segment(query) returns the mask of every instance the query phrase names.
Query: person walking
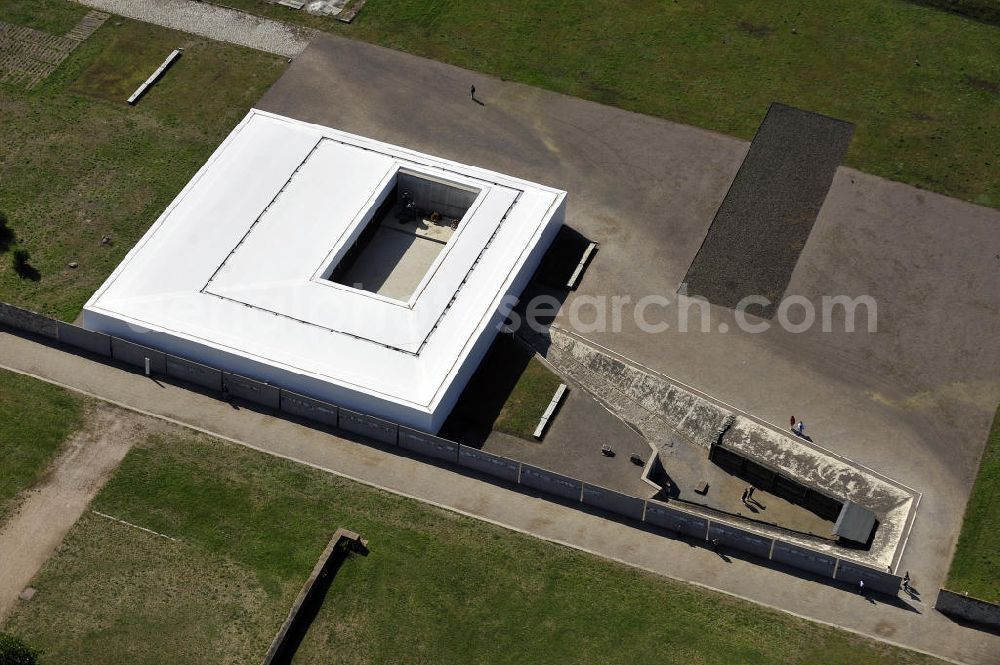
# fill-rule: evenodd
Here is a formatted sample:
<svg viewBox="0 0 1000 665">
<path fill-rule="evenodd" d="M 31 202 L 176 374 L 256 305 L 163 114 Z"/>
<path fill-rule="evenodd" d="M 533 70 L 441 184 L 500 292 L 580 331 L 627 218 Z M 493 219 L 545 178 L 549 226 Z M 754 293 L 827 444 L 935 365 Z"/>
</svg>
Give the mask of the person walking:
<svg viewBox="0 0 1000 665">
<path fill-rule="evenodd" d="M 749 501 L 753 500 L 753 494 L 756 488 L 752 485 L 751 484 L 748 488 L 747 492 L 746 501 Z"/>
<path fill-rule="evenodd" d="M 864 582 L 862 578 L 860 581 L 859 579 L 859 594 L 862 595 L 864 594 Z"/>
<path fill-rule="evenodd" d="M 748 489 L 745 488 L 743 491 L 741 500 L 743 504 L 747 504 L 748 494 Z"/>
<path fill-rule="evenodd" d="M 476 88 L 473 84 L 470 89 L 470 94 L 471 98 L 475 101 L 476 97 Z"/>
<path fill-rule="evenodd" d="M 799 436 L 804 437 L 804 433 L 805 425 L 804 421 L 799 420 L 794 429 Z"/>
<path fill-rule="evenodd" d="M 908 571 L 906 571 L 904 577 L 902 581 L 902 586 L 904 590 L 908 592 L 910 589 L 910 576 Z"/>
<path fill-rule="evenodd" d="M 790 427 L 794 432 L 796 423 L 796 419 L 794 415 L 793 414 L 790 418 Z"/>
</svg>

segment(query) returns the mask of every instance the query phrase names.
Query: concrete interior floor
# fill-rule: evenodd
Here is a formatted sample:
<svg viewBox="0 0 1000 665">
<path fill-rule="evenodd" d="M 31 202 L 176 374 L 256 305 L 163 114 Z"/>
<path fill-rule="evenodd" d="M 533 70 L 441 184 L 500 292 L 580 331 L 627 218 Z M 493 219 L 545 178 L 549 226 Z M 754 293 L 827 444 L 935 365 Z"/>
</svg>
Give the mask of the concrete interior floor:
<svg viewBox="0 0 1000 665">
<path fill-rule="evenodd" d="M 402 301 L 408 300 L 424 278 L 454 232 L 450 220 L 433 221 L 429 216 L 420 216 L 415 220 L 408 219 L 398 204 L 393 206 L 379 223 L 379 228 L 350 267 L 338 281 L 343 284 Z"/>
</svg>

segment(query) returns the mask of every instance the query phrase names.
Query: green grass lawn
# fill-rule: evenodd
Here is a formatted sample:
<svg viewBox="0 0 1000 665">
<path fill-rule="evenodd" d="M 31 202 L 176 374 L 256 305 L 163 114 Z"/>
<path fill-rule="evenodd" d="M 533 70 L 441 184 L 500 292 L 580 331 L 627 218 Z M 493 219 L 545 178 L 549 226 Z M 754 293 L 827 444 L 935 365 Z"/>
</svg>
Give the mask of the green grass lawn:
<svg viewBox="0 0 1000 665">
<path fill-rule="evenodd" d="M 28 377 L 0 370 L 0 525 L 4 522 L 19 493 L 40 481 L 55 452 L 66 438 L 79 426 L 82 416 L 82 401 L 68 391 Z"/>
<path fill-rule="evenodd" d="M 517 342 L 511 334 L 504 333 L 498 335 L 468 383 L 441 432 L 442 436 L 471 445 L 481 443 L 493 429 L 534 442 L 532 435 L 541 417 L 561 382 L 560 378 L 535 357 L 534 352 Z"/>
<path fill-rule="evenodd" d="M 351 558 L 339 573 L 296 663 L 493 663 L 497 662 L 690 663 L 925 663 L 931 659 L 681 583 L 677 583 L 396 496 L 218 440 L 186 433 L 155 438 L 134 449 L 95 501 L 96 509 L 179 539 L 171 541 L 87 514 L 33 583 L 40 595 L 20 607 L 5 629 L 45 652 L 45 665 L 65 663 L 247 663 L 261 658 L 301 585 L 335 528 L 345 526 L 370 539 L 370 555 Z"/>
<path fill-rule="evenodd" d="M 227 3 L 284 20 L 302 22 L 341 34 L 548 89 L 749 139 L 774 100 L 855 122 L 858 128 L 846 163 L 864 171 L 992 207 L 1000 207 L 1000 161 L 996 150 L 1000 125 L 1000 28 L 906 0 L 838 0 L 791 5 L 763 0 L 718 0 L 714 2 L 663 2 L 656 0 L 511 0 L 502 3 L 463 0 L 429 3 L 424 0 L 372 0 L 350 26 L 255 0 L 231 0 Z"/>
<path fill-rule="evenodd" d="M 503 406 L 493 426 L 495 430 L 503 432 L 529 440 L 533 440 L 533 433 L 537 426 L 541 417 L 561 383 L 561 379 L 536 358 L 532 356 Z"/>
<path fill-rule="evenodd" d="M 41 275 L 37 282 L 15 274 L 6 255 L 0 257 L 0 299 L 72 321 L 90 296 L 285 67 L 284 59 L 113 16 L 33 92 L 0 83 L 0 210 L 6 212 L 19 244 L 31 253 L 31 264 Z M 75 23 L 84 8 L 69 2 L 0 1 L 0 19 L 51 29 Z M 175 47 L 185 47 L 184 55 L 154 88 L 133 108 L 124 101 Z M 100 244 L 105 233 L 113 237 L 110 245 Z M 77 269 L 67 267 L 73 261 L 80 263 Z"/>
<path fill-rule="evenodd" d="M 947 588 L 958 593 L 966 593 L 980 599 L 1000 604 L 1000 506 L 1000 413 L 998 409 L 986 446 L 975 482 L 967 505 L 962 528 L 946 584 Z"/>
<path fill-rule="evenodd" d="M 58 35 L 62 35 L 68 32 L 90 9 L 85 6 L 60 0 L 1 0 L 0 5 L 0 20 Z"/>
</svg>

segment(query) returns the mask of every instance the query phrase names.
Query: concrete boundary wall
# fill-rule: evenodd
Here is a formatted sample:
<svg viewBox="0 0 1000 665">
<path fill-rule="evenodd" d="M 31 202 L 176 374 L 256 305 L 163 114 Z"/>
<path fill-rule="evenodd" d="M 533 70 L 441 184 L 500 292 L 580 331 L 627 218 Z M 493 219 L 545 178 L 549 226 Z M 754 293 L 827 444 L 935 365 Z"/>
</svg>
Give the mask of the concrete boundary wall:
<svg viewBox="0 0 1000 665">
<path fill-rule="evenodd" d="M 971 622 L 994 628 L 1000 628 L 1000 605 L 992 603 L 944 589 L 940 589 L 935 605 L 935 609 L 947 615 Z"/>
<path fill-rule="evenodd" d="M 708 540 L 717 540 L 721 546 L 742 551 L 761 558 L 770 559 L 772 546 L 774 542 L 772 538 L 747 531 L 731 525 L 710 520 L 708 535 Z"/>
<path fill-rule="evenodd" d="M 463 445 L 459 445 L 458 464 L 465 467 L 514 483 L 518 482 L 521 464 L 516 460 L 497 455 Z"/>
<path fill-rule="evenodd" d="M 645 501 L 641 499 L 619 492 L 595 485 L 583 483 L 582 492 L 582 503 L 589 505 L 639 521 L 642 521 L 645 508 Z"/>
<path fill-rule="evenodd" d="M 837 565 L 837 560 L 834 556 L 821 553 L 796 545 L 779 540 L 775 540 L 770 560 L 832 579 Z"/>
<path fill-rule="evenodd" d="M 644 518 L 644 522 L 701 540 L 706 540 L 709 527 L 709 519 L 669 507 L 661 502 L 647 499 Z"/>
<path fill-rule="evenodd" d="M 457 443 L 403 426 L 399 426 L 398 435 L 398 445 L 402 448 L 431 457 L 458 464 L 459 447 Z"/>
<path fill-rule="evenodd" d="M 145 359 L 149 357 L 151 373 L 167 375 L 166 362 L 166 354 L 160 351 L 112 336 L 111 343 L 111 357 L 120 362 L 136 366 L 145 370 Z"/>
<path fill-rule="evenodd" d="M 280 390 L 275 386 L 240 375 L 228 372 L 223 372 L 223 392 L 237 398 L 276 410 L 280 410 Z"/>
<path fill-rule="evenodd" d="M 398 431 L 398 426 L 394 423 L 346 409 L 342 408 L 339 411 L 339 428 L 346 431 L 392 445 L 397 445 Z"/>
<path fill-rule="evenodd" d="M 718 539 L 720 544 L 855 586 L 863 579 L 867 590 L 896 596 L 902 579 L 897 575 L 752 532 L 650 499 L 644 500 L 524 463 L 467 446 L 274 386 L 175 356 L 127 340 L 98 333 L 0 302 L 0 323 L 16 329 L 53 338 L 62 343 L 144 369 L 148 357 L 151 373 L 173 377 L 222 393 L 224 384 L 232 395 L 385 443 L 396 445 L 552 495 L 580 502 L 700 540 Z M 994 626 L 1000 607 L 942 589 L 936 609 L 967 620 Z"/>
<path fill-rule="evenodd" d="M 202 364 L 167 354 L 165 360 L 167 376 L 183 380 L 218 392 L 222 392 L 222 371 Z"/>
<path fill-rule="evenodd" d="M 16 329 L 40 335 L 54 339 L 58 339 L 58 322 L 52 318 L 18 307 L 4 303 L 0 303 L 0 323 Z"/>
<path fill-rule="evenodd" d="M 870 568 L 840 558 L 835 575 L 836 580 L 857 586 L 860 580 L 864 580 L 865 589 L 893 595 L 897 594 L 901 584 L 901 578 L 891 573 Z"/>
<path fill-rule="evenodd" d="M 338 418 L 339 408 L 335 405 L 282 389 L 280 389 L 280 410 L 286 413 L 311 420 L 334 427 L 338 427 Z"/>
<path fill-rule="evenodd" d="M 67 323 L 59 321 L 58 326 L 58 337 L 59 341 L 95 354 L 107 357 L 111 357 L 111 336 L 103 333 L 92 331 Z"/>
<path fill-rule="evenodd" d="M 519 483 L 549 494 L 576 501 L 581 501 L 582 481 L 535 466 L 522 463 Z"/>
</svg>

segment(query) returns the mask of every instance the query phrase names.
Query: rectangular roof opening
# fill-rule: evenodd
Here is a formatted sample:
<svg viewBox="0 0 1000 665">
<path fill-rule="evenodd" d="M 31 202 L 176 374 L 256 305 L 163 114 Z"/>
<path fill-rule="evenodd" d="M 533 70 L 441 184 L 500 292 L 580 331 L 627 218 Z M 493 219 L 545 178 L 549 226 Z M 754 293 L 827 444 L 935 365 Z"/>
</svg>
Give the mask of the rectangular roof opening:
<svg viewBox="0 0 1000 665">
<path fill-rule="evenodd" d="M 393 183 L 377 207 L 371 218 L 326 277 L 329 281 L 401 301 L 409 300 L 459 227 L 481 190 L 456 184 L 400 168 Z"/>
</svg>

